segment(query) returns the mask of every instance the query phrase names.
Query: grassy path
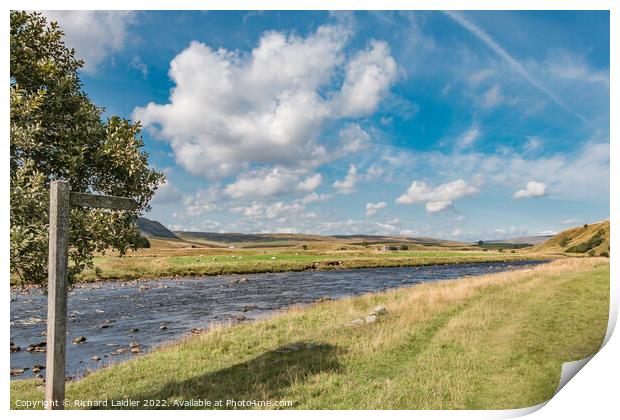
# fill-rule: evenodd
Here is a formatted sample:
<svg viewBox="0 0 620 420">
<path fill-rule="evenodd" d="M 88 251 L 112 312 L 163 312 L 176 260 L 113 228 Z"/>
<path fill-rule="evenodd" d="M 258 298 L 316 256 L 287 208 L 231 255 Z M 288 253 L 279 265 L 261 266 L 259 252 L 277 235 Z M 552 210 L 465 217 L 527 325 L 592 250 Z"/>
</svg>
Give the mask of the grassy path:
<svg viewBox="0 0 620 420">
<path fill-rule="evenodd" d="M 193 399 L 221 400 L 291 400 L 294 408 L 441 409 L 514 408 L 534 405 L 549 399 L 558 384 L 562 362 L 579 359 L 591 355 L 600 347 L 607 325 L 609 290 L 609 259 L 590 258 L 561 260 L 528 270 L 430 284 L 292 309 L 269 320 L 230 327 L 221 327 L 126 363 L 99 371 L 67 386 L 68 399 L 165 399 L 172 409 L 174 401 Z M 31 380 L 11 383 L 11 402 L 14 407 L 17 399 L 40 400 L 43 390 Z M 364 316 L 376 305 L 384 305 L 390 312 L 375 323 L 352 327 L 344 325 L 347 321 Z"/>
</svg>

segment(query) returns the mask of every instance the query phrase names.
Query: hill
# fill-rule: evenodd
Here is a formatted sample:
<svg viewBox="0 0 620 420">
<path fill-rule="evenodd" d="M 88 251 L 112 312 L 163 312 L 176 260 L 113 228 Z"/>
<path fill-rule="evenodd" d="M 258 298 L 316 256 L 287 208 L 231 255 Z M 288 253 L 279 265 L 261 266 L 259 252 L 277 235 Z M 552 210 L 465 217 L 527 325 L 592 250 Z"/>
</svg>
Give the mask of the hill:
<svg viewBox="0 0 620 420">
<path fill-rule="evenodd" d="M 550 239 L 532 248 L 533 252 L 556 252 L 577 253 L 581 254 L 609 256 L 610 248 L 610 221 L 603 221 L 603 222 L 592 224 L 588 224 L 578 227 L 568 229 L 554 236 Z"/>
<path fill-rule="evenodd" d="M 514 238 L 498 240 L 485 240 L 484 243 L 501 243 L 505 244 L 532 245 L 537 245 L 545 242 L 553 237 L 553 235 L 540 235 L 538 236 L 516 237 Z"/>
<path fill-rule="evenodd" d="M 305 234 L 283 233 L 279 234 L 271 233 L 267 234 L 263 233 L 248 234 L 244 233 L 229 233 L 182 231 L 175 231 L 176 236 L 185 241 L 206 246 L 234 246 L 238 248 L 273 247 L 297 247 L 305 245 L 313 249 L 322 248 L 328 245 L 337 247 L 347 246 L 362 247 L 370 245 L 387 244 L 401 244 L 435 246 L 462 246 L 466 243 L 430 238 L 415 238 L 395 236 L 367 235 L 338 235 L 328 236 Z"/>
<path fill-rule="evenodd" d="M 137 221 L 138 228 L 143 236 L 150 238 L 159 238 L 176 239 L 180 239 L 175 233 L 168 229 L 163 225 L 160 222 L 141 217 L 139 217 Z"/>
</svg>

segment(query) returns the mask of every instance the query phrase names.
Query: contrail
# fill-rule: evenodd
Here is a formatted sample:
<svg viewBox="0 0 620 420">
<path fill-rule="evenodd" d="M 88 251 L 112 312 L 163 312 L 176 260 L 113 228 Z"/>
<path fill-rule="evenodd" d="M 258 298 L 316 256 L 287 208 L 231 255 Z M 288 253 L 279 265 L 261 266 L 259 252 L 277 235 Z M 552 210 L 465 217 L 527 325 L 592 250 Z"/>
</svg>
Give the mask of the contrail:
<svg viewBox="0 0 620 420">
<path fill-rule="evenodd" d="M 565 111 L 576 117 L 591 127 L 593 126 L 587 119 L 564 104 L 563 101 L 529 74 L 527 70 L 500 45 L 480 27 L 459 12 L 453 11 L 443 11 L 444 14 L 462 26 L 479 39 L 489 48 L 505 61 L 518 73 L 532 85 L 546 95 Z"/>
</svg>

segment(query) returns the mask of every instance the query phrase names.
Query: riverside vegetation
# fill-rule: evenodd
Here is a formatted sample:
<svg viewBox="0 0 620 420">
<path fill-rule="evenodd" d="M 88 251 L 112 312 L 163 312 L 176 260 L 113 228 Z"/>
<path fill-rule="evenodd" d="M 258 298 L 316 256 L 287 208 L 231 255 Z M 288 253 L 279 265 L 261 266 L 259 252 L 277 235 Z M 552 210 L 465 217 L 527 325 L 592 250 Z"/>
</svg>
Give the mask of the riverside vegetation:
<svg viewBox="0 0 620 420">
<path fill-rule="evenodd" d="M 68 400 L 164 400 L 172 409 L 174 403 L 193 399 L 290 400 L 294 408 L 425 409 L 498 409 L 531 406 L 551 398 L 558 384 L 562 362 L 588 357 L 599 349 L 606 331 L 609 302 L 609 260 L 605 258 L 566 258 L 530 269 L 421 285 L 291 309 L 266 320 L 226 327 L 221 326 L 199 335 L 162 348 L 128 362 L 97 371 L 82 379 L 67 383 Z M 42 400 L 42 385 L 34 379 L 11 382 L 11 404 L 15 409 L 17 400 Z M 388 310 L 373 323 L 352 324 L 348 321 L 365 317 L 379 304 Z"/>
</svg>

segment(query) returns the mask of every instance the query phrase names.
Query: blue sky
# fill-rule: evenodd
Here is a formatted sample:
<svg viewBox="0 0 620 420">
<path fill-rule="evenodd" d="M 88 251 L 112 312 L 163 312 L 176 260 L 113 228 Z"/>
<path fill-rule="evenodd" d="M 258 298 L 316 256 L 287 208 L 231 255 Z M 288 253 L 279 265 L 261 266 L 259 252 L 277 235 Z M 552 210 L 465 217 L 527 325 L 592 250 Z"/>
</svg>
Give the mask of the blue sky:
<svg viewBox="0 0 620 420">
<path fill-rule="evenodd" d="M 67 41 L 87 63 L 81 75 L 85 90 L 109 115 L 116 114 L 143 122 L 144 140 L 152 165 L 165 173 L 168 181 L 160 189 L 147 216 L 177 230 L 343 234 L 357 233 L 439 237 L 460 240 L 494 239 L 551 232 L 609 217 L 609 14 L 605 12 L 339 12 L 267 12 L 144 11 L 138 12 L 45 12 L 65 29 Z"/>
</svg>

